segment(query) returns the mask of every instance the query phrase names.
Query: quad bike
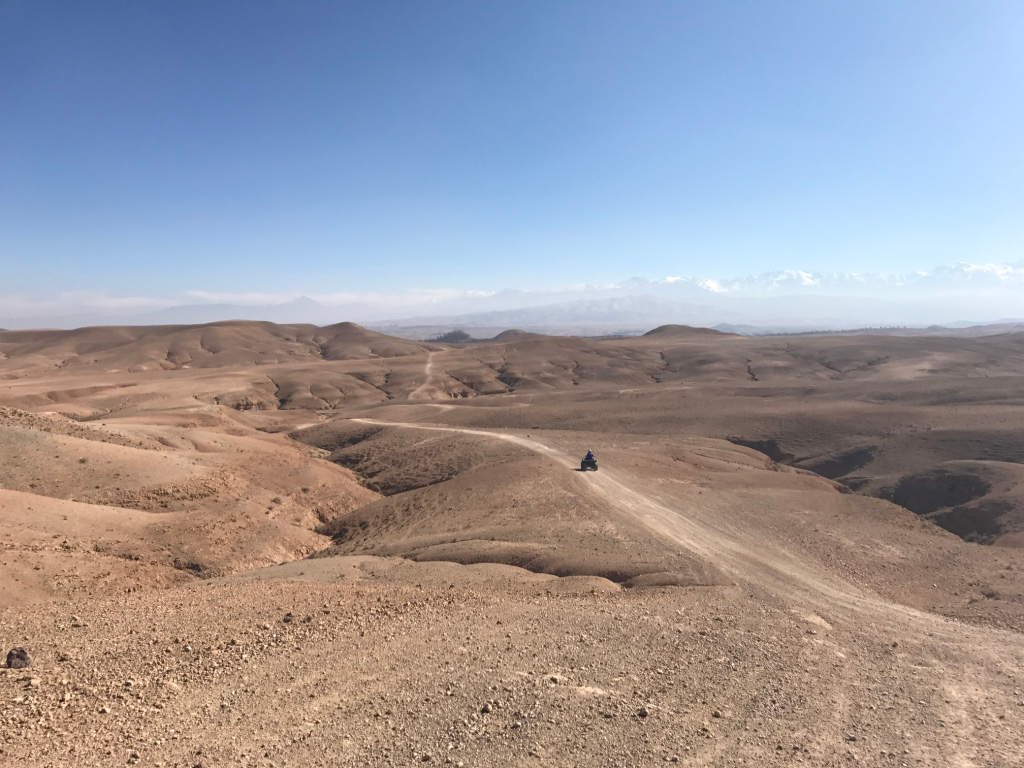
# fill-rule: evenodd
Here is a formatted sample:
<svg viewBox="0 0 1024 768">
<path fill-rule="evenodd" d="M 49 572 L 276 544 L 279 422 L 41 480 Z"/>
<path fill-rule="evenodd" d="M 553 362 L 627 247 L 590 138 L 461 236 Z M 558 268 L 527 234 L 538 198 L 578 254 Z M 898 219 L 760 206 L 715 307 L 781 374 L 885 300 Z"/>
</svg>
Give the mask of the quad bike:
<svg viewBox="0 0 1024 768">
<path fill-rule="evenodd" d="M 581 471 L 588 471 L 586 470 L 598 471 L 598 464 L 596 458 L 589 458 L 591 459 L 584 458 L 581 462 Z"/>
</svg>

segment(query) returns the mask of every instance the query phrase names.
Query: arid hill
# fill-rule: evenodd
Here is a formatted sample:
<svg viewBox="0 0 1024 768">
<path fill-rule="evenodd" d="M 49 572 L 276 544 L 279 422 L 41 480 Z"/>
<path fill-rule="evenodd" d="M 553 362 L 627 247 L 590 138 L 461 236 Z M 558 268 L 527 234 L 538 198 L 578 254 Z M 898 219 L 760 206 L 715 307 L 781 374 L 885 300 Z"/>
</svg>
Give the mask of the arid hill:
<svg viewBox="0 0 1024 768">
<path fill-rule="evenodd" d="M 674 324 L 658 326 L 642 335 L 645 337 L 660 336 L 735 336 L 738 334 L 733 334 L 710 328 L 699 328 L 691 326 Z"/>
<path fill-rule="evenodd" d="M 333 360 L 360 359 L 421 354 L 434 345 L 390 337 L 347 322 L 321 328 L 310 325 L 277 325 L 269 322 L 227 321 L 206 325 L 172 326 L 108 327 L 85 328 L 69 331 L 0 331 L 0 354 L 5 364 L 0 370 L 10 375 L 29 366 L 30 371 L 43 372 L 46 368 L 97 367 L 135 372 L 158 369 L 202 368 L 272 364 L 306 359 Z"/>
<path fill-rule="evenodd" d="M 583 339 L 508 332 L 491 341 L 456 345 L 398 340 L 345 323 L 328 327 L 221 322 L 213 325 L 0 333 L 0 579 L 0 650 L 25 647 L 32 668 L 0 670 L 0 762 L 21 765 L 477 765 L 481 766 L 766 765 L 1016 766 L 1024 749 L 1024 422 L 1024 334 L 971 338 L 873 336 L 748 338 L 670 325 L 638 338 Z M 599 472 L 579 471 L 587 448 L 599 456 Z"/>
</svg>

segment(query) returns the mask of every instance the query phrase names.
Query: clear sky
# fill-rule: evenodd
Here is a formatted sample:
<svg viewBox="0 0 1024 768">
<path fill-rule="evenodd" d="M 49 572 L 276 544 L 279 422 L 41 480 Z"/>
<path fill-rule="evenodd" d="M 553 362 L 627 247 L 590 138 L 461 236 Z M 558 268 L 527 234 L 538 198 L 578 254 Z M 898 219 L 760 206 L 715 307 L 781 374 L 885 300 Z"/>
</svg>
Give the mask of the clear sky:
<svg viewBox="0 0 1024 768">
<path fill-rule="evenodd" d="M 764 1 L 556 1 L 176 2 L 0 0 L 0 295 L 82 291 L 114 296 L 179 294 L 183 292 L 374 291 L 413 287 L 475 289 L 524 288 L 683 274 L 724 277 L 782 268 L 904 272 L 956 261 L 1017 262 L 1024 253 L 1024 2 L 973 0 Z"/>
</svg>

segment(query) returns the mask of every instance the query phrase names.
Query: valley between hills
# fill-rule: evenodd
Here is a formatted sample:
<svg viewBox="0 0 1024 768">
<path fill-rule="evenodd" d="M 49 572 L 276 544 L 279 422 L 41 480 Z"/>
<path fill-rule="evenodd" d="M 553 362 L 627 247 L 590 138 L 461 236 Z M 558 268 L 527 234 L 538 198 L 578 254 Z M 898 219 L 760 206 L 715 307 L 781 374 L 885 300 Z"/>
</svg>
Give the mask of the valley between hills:
<svg viewBox="0 0 1024 768">
<path fill-rule="evenodd" d="M 670 325 L 630 339 L 560 337 L 508 331 L 486 341 L 452 345 L 395 338 L 348 323 L 324 327 L 239 321 L 201 325 L 0 332 L 0 649 L 25 648 L 32 666 L 0 669 L 0 765 L 308 766 L 433 764 L 463 766 L 1017 766 L 1024 747 L 1024 333 L 971 338 L 851 335 L 754 338 Z M 578 471 L 588 448 L 598 456 L 599 472 Z"/>
</svg>

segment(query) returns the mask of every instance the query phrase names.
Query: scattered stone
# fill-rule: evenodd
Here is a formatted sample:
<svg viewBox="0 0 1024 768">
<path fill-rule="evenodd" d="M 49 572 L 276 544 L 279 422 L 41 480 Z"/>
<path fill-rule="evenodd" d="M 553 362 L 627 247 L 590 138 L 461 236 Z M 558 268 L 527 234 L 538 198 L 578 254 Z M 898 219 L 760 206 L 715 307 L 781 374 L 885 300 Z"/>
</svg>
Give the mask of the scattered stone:
<svg viewBox="0 0 1024 768">
<path fill-rule="evenodd" d="M 294 617 L 292 613 L 288 611 L 281 620 L 285 623 L 290 623 L 292 622 Z"/>
<path fill-rule="evenodd" d="M 645 707 L 641 707 L 636 713 L 639 718 L 647 718 L 649 715 L 649 710 Z"/>
<path fill-rule="evenodd" d="M 26 649 L 21 647 L 17 647 L 8 652 L 6 660 L 7 667 L 11 669 L 21 669 L 28 668 L 32 665 L 32 660 Z"/>
<path fill-rule="evenodd" d="M 481 708 L 481 713 L 486 714 L 490 714 L 493 710 L 492 706 L 489 702 L 484 704 Z"/>
<path fill-rule="evenodd" d="M 712 712 L 712 717 L 717 718 L 723 718 L 723 713 L 719 710 L 717 709 Z"/>
</svg>

